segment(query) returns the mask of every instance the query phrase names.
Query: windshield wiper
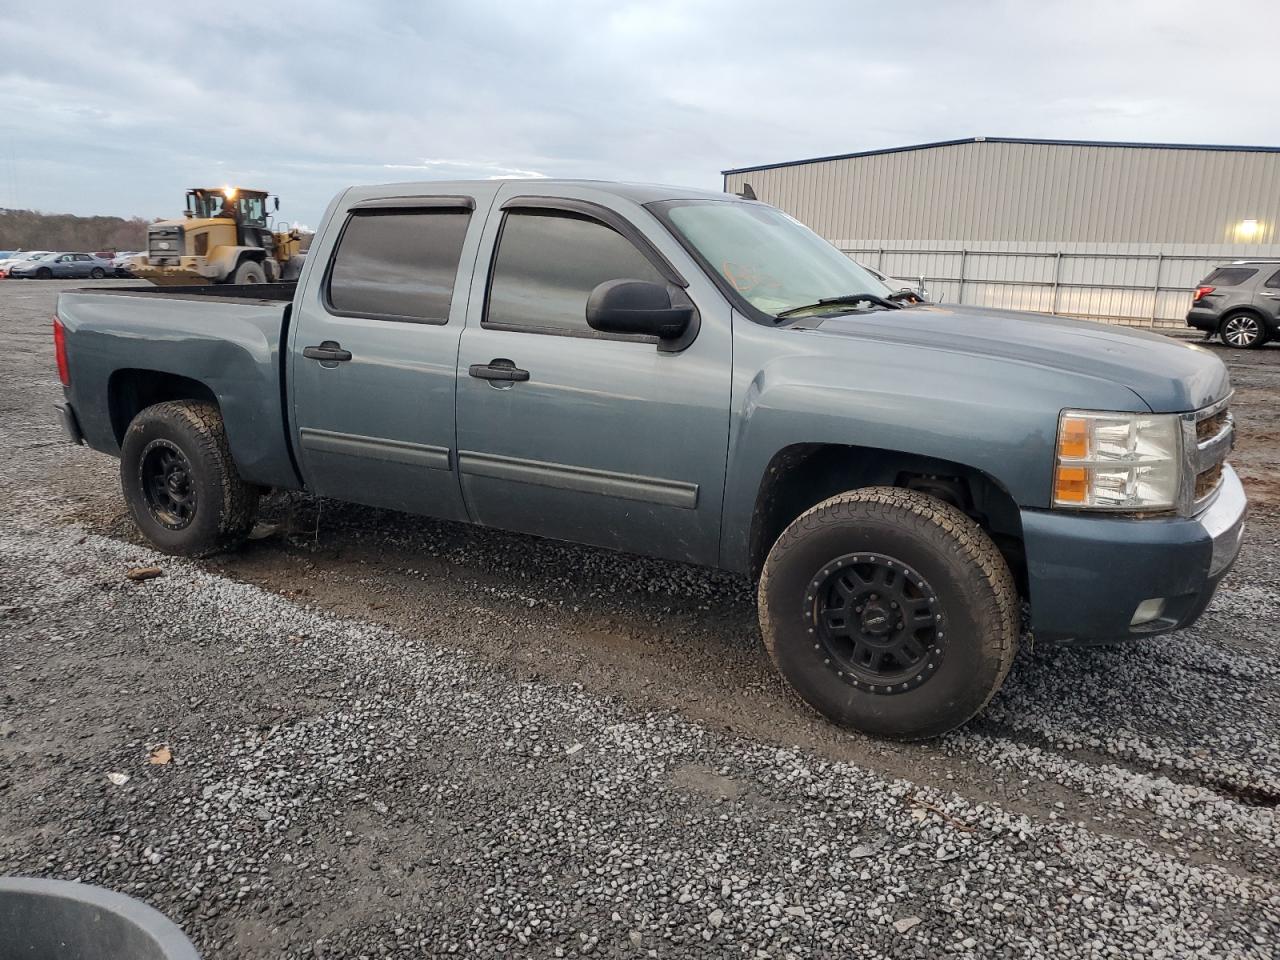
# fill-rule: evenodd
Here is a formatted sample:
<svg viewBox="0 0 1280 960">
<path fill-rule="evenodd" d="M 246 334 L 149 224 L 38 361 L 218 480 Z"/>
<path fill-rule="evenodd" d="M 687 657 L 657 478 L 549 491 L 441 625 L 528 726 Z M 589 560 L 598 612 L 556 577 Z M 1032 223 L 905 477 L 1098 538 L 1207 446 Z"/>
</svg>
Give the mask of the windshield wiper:
<svg viewBox="0 0 1280 960">
<path fill-rule="evenodd" d="M 779 312 L 775 316 L 778 320 L 800 313 L 826 306 L 843 305 L 855 305 L 863 302 L 879 306 L 885 309 L 902 309 L 901 304 L 874 294 L 864 292 L 820 299 L 813 303 L 799 306 Z"/>
</svg>

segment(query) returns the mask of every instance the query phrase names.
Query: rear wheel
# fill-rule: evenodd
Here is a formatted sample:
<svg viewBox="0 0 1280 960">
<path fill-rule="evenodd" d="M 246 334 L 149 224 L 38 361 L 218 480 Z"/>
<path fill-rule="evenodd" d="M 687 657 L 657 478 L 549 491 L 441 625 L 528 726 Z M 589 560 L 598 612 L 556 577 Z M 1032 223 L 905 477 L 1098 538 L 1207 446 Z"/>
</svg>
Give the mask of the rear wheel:
<svg viewBox="0 0 1280 960">
<path fill-rule="evenodd" d="M 233 284 L 260 284 L 266 282 L 266 275 L 261 265 L 253 261 L 245 261 L 238 266 L 233 278 Z"/>
<path fill-rule="evenodd" d="M 121 457 L 121 483 L 126 503 L 139 530 L 162 552 L 190 556 L 202 556 L 238 545 L 252 528 L 258 505 L 258 489 L 241 479 L 232 460 L 221 415 L 215 404 L 193 401 L 170 401 L 147 407 L 134 418 L 125 434 Z"/>
<path fill-rule="evenodd" d="M 1260 318 L 1251 313 L 1238 313 L 1227 316 L 1222 323 L 1220 333 L 1223 342 L 1230 346 L 1248 349 L 1256 348 L 1264 344 L 1268 338 L 1266 329 Z"/>
<path fill-rule="evenodd" d="M 1019 602 L 1012 574 L 990 537 L 961 511 L 922 493 L 895 488 L 875 487 L 851 491 L 818 504 L 792 523 L 773 546 L 766 561 L 759 588 L 761 626 L 767 648 L 780 673 L 802 699 L 833 721 L 873 735 L 906 740 L 938 736 L 966 722 L 983 708 L 1003 683 L 1016 652 L 1019 627 Z"/>
</svg>

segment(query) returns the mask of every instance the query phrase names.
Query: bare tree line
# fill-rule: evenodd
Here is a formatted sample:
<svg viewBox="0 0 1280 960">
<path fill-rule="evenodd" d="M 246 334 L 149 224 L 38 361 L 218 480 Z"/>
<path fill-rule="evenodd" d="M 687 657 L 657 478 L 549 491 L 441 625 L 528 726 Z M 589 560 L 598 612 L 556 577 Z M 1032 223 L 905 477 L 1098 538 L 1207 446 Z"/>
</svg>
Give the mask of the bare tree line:
<svg viewBox="0 0 1280 960">
<path fill-rule="evenodd" d="M 141 218 L 123 218 L 106 216 L 84 217 L 67 214 L 50 214 L 37 211 L 0 208 L 0 250 L 45 250 L 91 252 L 110 252 L 137 251 L 145 248 L 148 220 Z"/>
</svg>

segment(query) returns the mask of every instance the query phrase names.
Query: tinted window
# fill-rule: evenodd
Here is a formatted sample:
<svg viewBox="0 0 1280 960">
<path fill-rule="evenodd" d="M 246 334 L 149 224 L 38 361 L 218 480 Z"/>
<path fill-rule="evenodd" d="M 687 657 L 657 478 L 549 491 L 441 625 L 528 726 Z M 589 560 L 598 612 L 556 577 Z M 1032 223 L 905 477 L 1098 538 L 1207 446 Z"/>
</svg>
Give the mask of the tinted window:
<svg viewBox="0 0 1280 960">
<path fill-rule="evenodd" d="M 522 212 L 506 214 L 493 272 L 485 323 L 524 328 L 537 332 L 566 333 L 602 336 L 588 327 L 584 314 L 589 293 L 599 284 L 614 279 L 639 279 L 665 284 L 665 280 L 642 253 L 625 237 L 599 222 L 573 214 L 554 212 Z"/>
<path fill-rule="evenodd" d="M 1280 271 L 1278 271 L 1265 281 L 1265 286 L 1269 288 L 1280 288 Z"/>
<path fill-rule="evenodd" d="M 336 312 L 367 317 L 444 323 L 447 319 L 461 250 L 469 220 L 469 212 L 460 210 L 390 211 L 353 212 L 347 223 L 332 262 L 328 291 L 330 308 Z"/>
<path fill-rule="evenodd" d="M 1224 267 L 1213 271 L 1201 284 L 1227 287 L 1240 286 L 1251 278 L 1257 273 L 1256 269 L 1233 267 Z"/>
</svg>

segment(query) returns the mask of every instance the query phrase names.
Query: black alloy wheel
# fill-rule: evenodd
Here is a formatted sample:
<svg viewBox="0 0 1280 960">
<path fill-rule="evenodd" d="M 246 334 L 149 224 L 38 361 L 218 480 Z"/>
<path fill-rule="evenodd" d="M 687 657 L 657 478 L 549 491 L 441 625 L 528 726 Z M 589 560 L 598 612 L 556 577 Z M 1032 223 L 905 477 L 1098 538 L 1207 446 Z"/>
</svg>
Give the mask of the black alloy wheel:
<svg viewBox="0 0 1280 960">
<path fill-rule="evenodd" d="M 945 627 L 936 592 L 920 574 L 902 562 L 875 552 L 844 555 L 820 570 L 810 582 L 806 603 L 810 627 L 827 666 L 855 688 L 875 694 L 894 694 L 908 691 L 926 682 L 942 662 Z"/>
<path fill-rule="evenodd" d="M 174 444 L 166 439 L 155 439 L 143 450 L 138 469 L 138 480 L 151 515 L 158 523 L 170 530 L 182 530 L 192 522 L 197 506 L 197 495 L 191 472 L 191 466 L 185 454 Z"/>
</svg>

